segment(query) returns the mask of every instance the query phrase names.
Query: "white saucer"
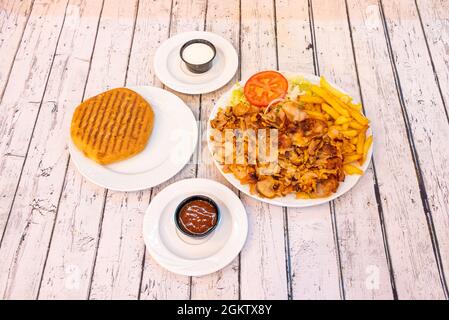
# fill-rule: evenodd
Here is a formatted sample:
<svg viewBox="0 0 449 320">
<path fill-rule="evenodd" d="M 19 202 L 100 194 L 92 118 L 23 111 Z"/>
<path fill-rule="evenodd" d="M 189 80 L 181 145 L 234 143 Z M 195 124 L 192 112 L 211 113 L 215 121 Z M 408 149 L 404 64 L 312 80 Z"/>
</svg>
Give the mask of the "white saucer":
<svg viewBox="0 0 449 320">
<path fill-rule="evenodd" d="M 199 94 L 211 92 L 220 88 L 230 81 L 236 72 L 238 67 L 238 56 L 236 51 L 230 42 L 219 36 L 213 33 L 200 31 L 193 31 L 175 35 L 162 43 L 155 53 L 154 64 L 155 73 L 162 83 L 176 91 L 188 94 Z M 216 55 L 211 69 L 203 74 L 196 74 L 189 71 L 183 62 L 180 57 L 180 49 L 183 44 L 192 39 L 204 39 L 210 41 L 216 48 Z"/>
<path fill-rule="evenodd" d="M 146 86 L 130 87 L 128 88 L 135 91 L 151 104 L 155 115 L 154 127 L 146 148 L 138 154 L 128 159 L 108 165 L 103 166 L 86 157 L 73 143 L 69 134 L 68 145 L 70 154 L 74 163 L 83 176 L 91 182 L 108 189 L 120 191 L 135 191 L 149 188 L 159 184 L 169 179 L 181 170 L 189 160 L 196 146 L 198 138 L 198 129 L 195 117 L 189 107 L 177 96 L 165 90 L 159 88 Z"/>
<path fill-rule="evenodd" d="M 242 185 L 238 179 L 231 173 L 227 173 L 223 172 L 222 167 L 217 161 L 213 155 L 213 147 L 210 138 L 208 138 L 208 146 L 215 164 L 224 177 L 237 189 L 251 197 L 263 202 L 278 206 L 293 207 L 304 207 L 313 206 L 328 202 L 341 196 L 354 187 L 361 177 L 361 175 L 347 175 L 344 181 L 339 185 L 337 192 L 326 198 L 306 199 L 297 199 L 294 194 L 290 194 L 284 197 L 279 197 L 271 199 L 267 198 L 263 198 L 251 193 L 248 185 Z M 207 138 L 212 136 L 212 129 L 210 125 L 210 121 L 215 118 L 219 108 L 222 107 L 226 107 L 236 86 L 234 86 L 222 95 L 217 101 L 210 115 L 207 126 Z M 281 71 L 282 74 L 288 78 L 293 77 L 302 77 L 314 84 L 319 84 L 320 78 L 312 74 L 297 72 Z M 372 144 L 368 152 L 366 162 L 360 167 L 365 173 L 372 158 L 373 146 Z M 345 93 L 345 91 L 331 82 L 332 86 Z M 371 125 L 367 131 L 367 135 L 372 135 Z M 243 87 L 247 79 L 240 82 Z"/>
<path fill-rule="evenodd" d="M 151 202 L 145 214 L 143 228 L 143 237 L 148 251 L 158 264 L 174 273 L 191 276 L 200 276 L 218 271 L 233 261 L 243 247 L 246 240 L 248 229 L 248 223 L 245 209 L 241 201 L 234 192 L 220 183 L 206 179 L 187 179 L 175 183 L 162 190 Z M 192 195 L 204 195 L 210 197 L 218 204 L 221 216 L 221 220 L 214 231 L 204 239 L 198 240 L 190 240 L 180 236 L 174 221 L 174 216 L 176 208 L 181 201 Z"/>
</svg>

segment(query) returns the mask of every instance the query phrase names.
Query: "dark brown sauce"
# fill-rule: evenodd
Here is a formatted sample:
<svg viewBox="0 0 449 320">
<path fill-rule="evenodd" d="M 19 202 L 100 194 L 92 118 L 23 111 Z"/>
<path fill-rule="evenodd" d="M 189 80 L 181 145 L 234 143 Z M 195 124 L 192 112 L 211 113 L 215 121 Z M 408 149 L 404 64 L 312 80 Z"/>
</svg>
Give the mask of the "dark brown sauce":
<svg viewBox="0 0 449 320">
<path fill-rule="evenodd" d="M 179 225 L 186 231 L 193 234 L 204 234 L 216 225 L 217 221 L 217 211 L 215 207 L 210 203 L 206 201 L 202 200 L 192 200 L 184 205 L 181 209 L 178 218 Z"/>
</svg>

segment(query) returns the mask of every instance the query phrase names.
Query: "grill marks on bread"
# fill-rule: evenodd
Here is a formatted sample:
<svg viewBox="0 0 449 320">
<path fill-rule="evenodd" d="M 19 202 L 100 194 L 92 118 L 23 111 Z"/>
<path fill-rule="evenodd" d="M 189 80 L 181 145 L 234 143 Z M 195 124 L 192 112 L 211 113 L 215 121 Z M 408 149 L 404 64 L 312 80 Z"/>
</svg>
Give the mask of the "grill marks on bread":
<svg viewBox="0 0 449 320">
<path fill-rule="evenodd" d="M 72 120 L 71 129 L 71 136 L 76 146 L 88 157 L 101 164 L 107 164 L 128 158 L 138 153 L 144 149 L 151 133 L 154 122 L 154 114 L 151 107 L 140 95 L 133 91 L 125 88 L 116 88 L 100 94 L 87 100 L 77 107 Z"/>
</svg>

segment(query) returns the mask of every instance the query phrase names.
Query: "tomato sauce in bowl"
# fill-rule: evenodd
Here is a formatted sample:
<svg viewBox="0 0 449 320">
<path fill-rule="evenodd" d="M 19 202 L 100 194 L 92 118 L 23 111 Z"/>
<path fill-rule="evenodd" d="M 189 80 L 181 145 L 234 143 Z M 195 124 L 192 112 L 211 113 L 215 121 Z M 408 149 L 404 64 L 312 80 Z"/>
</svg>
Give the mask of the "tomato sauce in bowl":
<svg viewBox="0 0 449 320">
<path fill-rule="evenodd" d="M 199 238 L 204 237 L 212 232 L 216 227 L 219 221 L 220 215 L 218 206 L 213 200 L 205 196 L 192 196 L 182 201 L 178 206 L 175 213 L 175 221 L 176 225 L 181 232 L 189 236 Z"/>
</svg>

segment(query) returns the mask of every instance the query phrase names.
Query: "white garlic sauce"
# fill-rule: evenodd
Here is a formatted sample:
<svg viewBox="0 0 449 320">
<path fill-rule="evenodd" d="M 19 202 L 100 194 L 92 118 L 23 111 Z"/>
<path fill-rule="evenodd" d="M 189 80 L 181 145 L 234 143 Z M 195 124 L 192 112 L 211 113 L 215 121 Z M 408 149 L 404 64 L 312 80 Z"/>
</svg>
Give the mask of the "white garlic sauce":
<svg viewBox="0 0 449 320">
<path fill-rule="evenodd" d="M 184 48 L 184 49 L 182 53 L 183 59 L 187 62 L 191 64 L 197 64 L 195 65 L 203 64 L 208 62 L 213 58 L 214 54 L 213 49 L 209 46 L 208 45 L 203 43 L 197 42 L 198 43 L 193 43 Z"/>
</svg>

